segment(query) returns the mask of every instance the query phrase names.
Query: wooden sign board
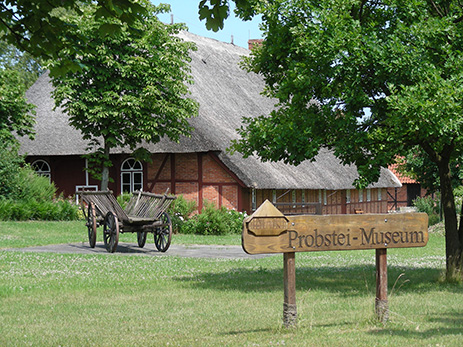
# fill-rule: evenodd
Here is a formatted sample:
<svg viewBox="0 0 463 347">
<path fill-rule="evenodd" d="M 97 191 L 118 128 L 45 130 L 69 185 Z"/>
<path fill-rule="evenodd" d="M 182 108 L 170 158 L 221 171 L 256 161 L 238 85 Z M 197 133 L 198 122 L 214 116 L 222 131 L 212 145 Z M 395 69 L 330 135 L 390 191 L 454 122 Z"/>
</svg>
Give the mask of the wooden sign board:
<svg viewBox="0 0 463 347">
<path fill-rule="evenodd" d="M 252 254 L 345 250 L 380 249 L 414 247 L 424 247 L 428 241 L 428 216 L 424 213 L 376 214 L 350 215 L 309 215 L 285 216 L 267 200 L 250 216 L 245 219 L 242 237 L 242 245 L 245 252 Z"/>
</svg>

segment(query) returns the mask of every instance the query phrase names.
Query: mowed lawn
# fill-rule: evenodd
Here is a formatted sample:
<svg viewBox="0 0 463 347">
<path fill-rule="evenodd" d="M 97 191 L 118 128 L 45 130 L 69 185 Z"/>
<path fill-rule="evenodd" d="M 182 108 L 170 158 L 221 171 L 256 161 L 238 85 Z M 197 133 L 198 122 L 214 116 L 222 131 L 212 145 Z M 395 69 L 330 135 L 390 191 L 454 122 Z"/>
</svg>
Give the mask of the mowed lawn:
<svg viewBox="0 0 463 347">
<path fill-rule="evenodd" d="M 87 242 L 84 222 L 38 222 L 20 223 L 0 222 L 0 346 L 7 346 L 168 346 L 283 346 L 463 346 L 463 285 L 459 283 L 445 283 L 438 280 L 444 268 L 444 235 L 433 232 L 426 248 L 388 249 L 389 300 L 390 320 L 386 325 L 379 323 L 374 316 L 375 282 L 375 251 L 297 253 L 296 258 L 298 328 L 287 329 L 282 326 L 283 294 L 283 256 L 276 255 L 260 259 L 199 259 L 168 256 L 149 256 L 110 254 L 92 255 L 54 254 L 12 251 L 5 249 L 53 243 Z M 240 236 L 204 237 L 174 235 L 173 243 L 240 244 Z M 123 234 L 123 242 L 137 242 L 133 234 Z"/>
</svg>

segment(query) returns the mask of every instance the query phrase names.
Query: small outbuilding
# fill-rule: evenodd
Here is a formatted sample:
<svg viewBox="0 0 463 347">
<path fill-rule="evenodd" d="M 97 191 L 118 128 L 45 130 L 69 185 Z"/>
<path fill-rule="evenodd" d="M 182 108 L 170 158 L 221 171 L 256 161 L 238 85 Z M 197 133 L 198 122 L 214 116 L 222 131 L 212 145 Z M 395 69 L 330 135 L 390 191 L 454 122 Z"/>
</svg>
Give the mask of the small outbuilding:
<svg viewBox="0 0 463 347">
<path fill-rule="evenodd" d="M 198 117 L 189 120 L 194 129 L 190 137 L 183 137 L 178 144 L 163 138 L 158 144 L 142 144 L 152 155 L 151 162 L 137 162 L 128 150 L 119 147 L 111 152 L 112 167 L 109 174 L 113 181 L 109 187 L 116 194 L 140 189 L 163 194 L 168 189 L 171 194 L 181 194 L 187 199 L 196 201 L 200 210 L 207 200 L 217 205 L 250 213 L 267 198 L 285 213 L 321 213 L 326 214 L 387 213 L 387 189 L 401 186 L 396 176 L 387 169 L 382 169 L 380 180 L 364 190 L 356 190 L 353 185 L 357 172 L 355 166 L 344 166 L 329 150 L 321 150 L 315 161 L 306 161 L 296 167 L 279 162 L 262 162 L 256 157 L 243 158 L 239 153 L 231 154 L 227 151 L 230 141 L 238 137 L 236 129 L 240 127 L 242 117 L 257 116 L 269 113 L 274 106 L 274 101 L 261 95 L 264 85 L 262 78 L 258 75 L 246 72 L 239 67 L 241 57 L 249 54 L 249 50 L 230 44 L 184 32 L 179 35 L 184 39 L 196 43 L 198 50 L 191 52 L 191 66 L 194 83 L 190 88 L 192 95 L 200 104 Z M 59 109 L 53 110 L 54 102 L 51 96 L 52 86 L 48 74 L 43 74 L 27 92 L 27 99 L 36 106 L 36 139 L 20 138 L 21 151 L 37 172 L 50 178 L 64 195 L 71 196 L 81 189 L 99 189 L 99 182 L 91 178 L 86 171 L 86 161 L 81 156 L 86 153 L 87 142 L 83 140 L 80 132 L 69 125 L 68 116 Z"/>
</svg>

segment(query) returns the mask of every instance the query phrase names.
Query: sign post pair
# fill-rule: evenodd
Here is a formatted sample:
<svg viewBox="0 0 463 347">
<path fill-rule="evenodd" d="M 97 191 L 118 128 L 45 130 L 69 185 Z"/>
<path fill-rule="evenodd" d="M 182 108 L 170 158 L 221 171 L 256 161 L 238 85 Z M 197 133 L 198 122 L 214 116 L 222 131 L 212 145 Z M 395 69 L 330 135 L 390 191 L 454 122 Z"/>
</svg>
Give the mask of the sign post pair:
<svg viewBox="0 0 463 347">
<path fill-rule="evenodd" d="M 297 315 L 295 277 L 295 252 L 376 249 L 376 291 L 375 310 L 380 321 L 386 322 L 388 318 L 387 283 L 387 248 L 424 247 L 428 240 L 428 215 L 423 213 L 380 214 L 335 215 L 305 215 L 285 216 L 271 203 L 267 199 L 253 214 L 245 219 L 242 236 L 242 244 L 244 251 L 250 254 L 283 253 L 284 259 L 284 301 L 283 318 L 284 326 L 297 326 Z"/>
</svg>

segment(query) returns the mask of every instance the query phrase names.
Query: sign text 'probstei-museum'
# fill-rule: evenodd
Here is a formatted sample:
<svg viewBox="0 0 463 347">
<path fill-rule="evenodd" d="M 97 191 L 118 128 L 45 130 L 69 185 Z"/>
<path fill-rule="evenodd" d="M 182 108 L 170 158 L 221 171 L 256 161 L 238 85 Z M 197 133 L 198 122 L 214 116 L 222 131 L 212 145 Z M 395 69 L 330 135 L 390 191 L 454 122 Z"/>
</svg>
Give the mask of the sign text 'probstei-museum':
<svg viewBox="0 0 463 347">
<path fill-rule="evenodd" d="M 270 204 L 261 211 L 257 211 L 245 221 L 245 227 L 243 233 L 243 247 L 249 254 L 342 250 L 417 247 L 422 247 L 426 245 L 428 240 L 427 223 L 427 215 L 420 213 L 385 214 L 349 215 L 319 215 L 285 216 Z"/>
</svg>

